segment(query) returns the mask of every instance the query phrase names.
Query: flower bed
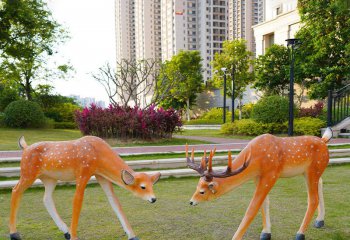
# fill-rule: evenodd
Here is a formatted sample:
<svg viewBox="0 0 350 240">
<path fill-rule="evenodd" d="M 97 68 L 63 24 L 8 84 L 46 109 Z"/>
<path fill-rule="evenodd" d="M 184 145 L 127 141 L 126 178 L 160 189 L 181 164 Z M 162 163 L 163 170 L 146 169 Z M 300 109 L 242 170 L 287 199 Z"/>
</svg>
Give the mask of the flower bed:
<svg viewBox="0 0 350 240">
<path fill-rule="evenodd" d="M 92 135 L 105 138 L 134 138 L 141 139 L 164 138 L 171 137 L 173 133 L 182 125 L 181 119 L 178 113 L 173 109 L 164 110 L 163 108 L 156 108 L 152 106 L 146 109 L 142 109 L 138 107 L 127 107 L 111 105 L 107 108 L 102 108 L 92 104 L 90 107 L 86 107 L 81 111 L 76 111 L 75 115 L 77 124 L 81 132 L 85 135 Z"/>
</svg>

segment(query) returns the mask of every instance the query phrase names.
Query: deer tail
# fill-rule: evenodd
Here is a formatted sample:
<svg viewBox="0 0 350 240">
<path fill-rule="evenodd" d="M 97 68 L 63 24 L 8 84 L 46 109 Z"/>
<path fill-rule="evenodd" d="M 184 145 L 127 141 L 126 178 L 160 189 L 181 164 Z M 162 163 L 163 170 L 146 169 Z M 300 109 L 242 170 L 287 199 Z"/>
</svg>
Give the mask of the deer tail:
<svg viewBox="0 0 350 240">
<path fill-rule="evenodd" d="M 329 127 L 328 126 L 322 137 L 322 139 L 326 144 L 333 136 L 333 132 L 331 128 Z"/>
<path fill-rule="evenodd" d="M 24 149 L 28 146 L 25 140 L 24 136 L 21 136 L 18 141 L 18 146 L 22 149 Z"/>
</svg>

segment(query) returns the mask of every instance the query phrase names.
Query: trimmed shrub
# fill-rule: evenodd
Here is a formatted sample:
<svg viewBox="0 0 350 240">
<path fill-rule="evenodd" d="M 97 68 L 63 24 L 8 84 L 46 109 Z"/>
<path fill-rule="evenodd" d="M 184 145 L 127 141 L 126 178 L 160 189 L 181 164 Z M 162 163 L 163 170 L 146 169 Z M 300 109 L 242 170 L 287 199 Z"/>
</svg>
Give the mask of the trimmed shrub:
<svg viewBox="0 0 350 240">
<path fill-rule="evenodd" d="M 258 122 L 265 123 L 282 123 L 288 120 L 289 110 L 289 103 L 288 99 L 277 95 L 272 95 L 274 96 L 269 96 L 262 98 L 255 104 L 253 109 L 252 112 L 252 119 L 253 119 Z"/>
<path fill-rule="evenodd" d="M 298 135 L 309 135 L 320 136 L 321 132 L 320 129 L 326 126 L 326 122 L 319 119 L 317 118 L 305 117 L 303 118 L 295 119 L 294 122 L 294 133 Z"/>
<path fill-rule="evenodd" d="M 74 122 L 54 122 L 53 127 L 55 129 L 76 129 L 78 128 L 76 123 Z"/>
<path fill-rule="evenodd" d="M 6 126 L 14 128 L 37 128 L 44 127 L 45 123 L 45 118 L 44 114 L 42 110 L 38 104 L 34 102 L 23 100 L 19 100 L 11 103 L 7 106 L 4 112 L 5 114 L 5 122 Z"/>
<path fill-rule="evenodd" d="M 223 116 L 223 109 L 221 108 L 213 108 L 203 114 L 204 115 L 200 117 L 200 119 L 209 120 L 214 120 L 221 121 L 222 124 Z M 226 119 L 231 119 L 231 111 L 226 111 Z"/>
<path fill-rule="evenodd" d="M 171 137 L 172 133 L 178 129 L 182 124 L 180 116 L 174 109 L 165 110 L 162 108 L 156 109 L 154 105 L 146 109 L 140 109 L 138 106 L 133 108 L 120 106 L 111 105 L 105 109 L 92 104 L 89 108 L 85 108 L 81 111 L 76 111 L 76 122 L 81 132 L 85 135 L 92 135 L 107 138 L 138 138 L 147 139 L 156 138 Z"/>
<path fill-rule="evenodd" d="M 260 123 L 255 121 L 251 119 L 243 119 L 241 120 L 235 121 L 234 123 L 230 123 L 224 124 L 221 128 L 221 132 L 224 134 L 245 135 L 257 136 L 265 133 L 269 133 L 273 134 L 278 133 L 283 133 L 287 132 L 287 125 L 284 123 Z"/>
<path fill-rule="evenodd" d="M 315 118 L 321 116 L 323 114 L 324 104 L 323 102 L 317 102 L 315 105 L 308 108 L 301 108 L 298 115 L 300 116 L 298 117 L 311 117 Z"/>
</svg>

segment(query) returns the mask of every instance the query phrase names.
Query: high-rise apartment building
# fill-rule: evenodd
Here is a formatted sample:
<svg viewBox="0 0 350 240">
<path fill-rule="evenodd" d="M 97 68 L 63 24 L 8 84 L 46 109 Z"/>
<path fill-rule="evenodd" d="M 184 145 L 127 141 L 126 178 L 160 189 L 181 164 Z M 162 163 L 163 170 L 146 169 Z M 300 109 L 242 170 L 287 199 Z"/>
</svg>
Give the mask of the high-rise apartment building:
<svg viewBox="0 0 350 240">
<path fill-rule="evenodd" d="M 161 5 L 160 7 L 161 0 L 115 0 L 116 12 L 116 27 L 117 61 L 124 59 L 151 59 L 161 60 Z"/>
<path fill-rule="evenodd" d="M 252 26 L 264 21 L 264 0 L 230 0 L 228 10 L 229 8 L 229 17 L 228 26 L 229 38 L 230 40 L 235 39 L 245 39 L 247 42 L 247 46 L 248 50 L 255 52 L 255 43 Z"/>
<path fill-rule="evenodd" d="M 116 26 L 116 49 L 117 61 L 120 61 L 122 59 L 133 59 L 136 57 L 135 46 L 135 0 L 115 0 L 115 10 L 116 16 L 115 20 Z"/>
<path fill-rule="evenodd" d="M 203 73 L 204 81 L 210 80 L 212 73 L 212 68 L 210 63 L 213 59 L 215 53 L 221 51 L 222 47 L 222 42 L 227 39 L 227 4 L 228 0 L 161 0 L 162 37 L 162 60 L 169 60 L 172 56 L 176 54 L 181 50 L 196 50 L 200 51 L 203 61 L 202 63 L 204 72 Z"/>
</svg>

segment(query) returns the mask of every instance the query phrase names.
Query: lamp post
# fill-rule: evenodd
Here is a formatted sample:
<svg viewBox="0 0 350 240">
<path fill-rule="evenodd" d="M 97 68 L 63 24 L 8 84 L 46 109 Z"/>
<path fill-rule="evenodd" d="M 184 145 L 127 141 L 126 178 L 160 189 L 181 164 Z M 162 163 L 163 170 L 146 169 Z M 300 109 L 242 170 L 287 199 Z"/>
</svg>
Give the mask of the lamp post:
<svg viewBox="0 0 350 240">
<path fill-rule="evenodd" d="M 223 78 L 224 76 L 224 89 L 223 104 L 223 123 L 226 123 L 226 80 L 227 82 L 226 75 L 226 70 L 228 69 L 224 68 L 221 68 L 222 72 L 224 73 Z"/>
<path fill-rule="evenodd" d="M 290 88 L 289 95 L 289 115 L 288 130 L 288 134 L 289 136 L 293 136 L 293 132 L 294 112 L 294 65 L 295 57 L 294 55 L 296 47 L 300 44 L 300 40 L 298 39 L 287 39 L 287 47 L 291 47 L 290 48 L 291 55 L 290 53 L 291 60 L 290 67 L 290 83 L 289 90 Z"/>
<path fill-rule="evenodd" d="M 232 88 L 231 103 L 232 108 L 231 106 L 232 113 L 231 116 L 231 122 L 234 122 L 234 101 L 235 99 L 234 95 L 235 83 L 235 78 L 234 80 L 235 74 L 235 68 L 233 65 L 232 68 L 231 76 L 232 82 Z"/>
</svg>

